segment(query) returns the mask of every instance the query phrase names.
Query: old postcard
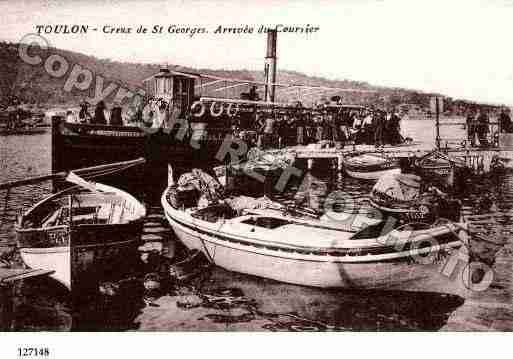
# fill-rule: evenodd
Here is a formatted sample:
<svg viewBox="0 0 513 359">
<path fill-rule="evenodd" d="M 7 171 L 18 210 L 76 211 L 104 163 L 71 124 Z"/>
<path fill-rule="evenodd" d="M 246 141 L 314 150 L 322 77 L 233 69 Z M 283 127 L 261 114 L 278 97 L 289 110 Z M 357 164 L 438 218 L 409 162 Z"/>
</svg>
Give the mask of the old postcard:
<svg viewBox="0 0 513 359">
<path fill-rule="evenodd" d="M 513 1 L 405 1 L 401 0 L 325 1 L 146 1 L 124 0 L 58 1 L 28 0 L 0 2 L 0 329 L 7 332 L 43 331 L 116 332 L 244 332 L 509 331 L 513 330 L 512 292 L 513 125 L 510 111 L 513 104 L 513 52 L 510 41 Z M 19 344 L 9 356 L 55 358 L 55 347 Z"/>
</svg>

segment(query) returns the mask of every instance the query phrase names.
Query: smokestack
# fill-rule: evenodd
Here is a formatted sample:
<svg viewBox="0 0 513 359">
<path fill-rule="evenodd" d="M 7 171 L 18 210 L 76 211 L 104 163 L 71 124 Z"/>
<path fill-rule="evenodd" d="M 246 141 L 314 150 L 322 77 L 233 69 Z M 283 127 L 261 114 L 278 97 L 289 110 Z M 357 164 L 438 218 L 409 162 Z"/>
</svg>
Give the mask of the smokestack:
<svg viewBox="0 0 513 359">
<path fill-rule="evenodd" d="M 265 89 L 265 98 L 264 96 L 266 102 L 275 102 L 275 92 L 276 74 L 277 58 L 276 54 L 277 44 L 277 30 L 268 30 L 267 35 L 267 51 L 265 59 L 265 80 L 266 84 Z"/>
</svg>

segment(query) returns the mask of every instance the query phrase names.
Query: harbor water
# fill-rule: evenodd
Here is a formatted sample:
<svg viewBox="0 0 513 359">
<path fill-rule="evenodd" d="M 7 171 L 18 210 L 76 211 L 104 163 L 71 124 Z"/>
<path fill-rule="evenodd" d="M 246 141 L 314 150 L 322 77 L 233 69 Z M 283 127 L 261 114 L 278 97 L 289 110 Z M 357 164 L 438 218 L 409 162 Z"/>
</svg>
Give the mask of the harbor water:
<svg viewBox="0 0 513 359">
<path fill-rule="evenodd" d="M 134 298 L 123 303 L 97 303 L 87 309 L 83 322 L 73 323 L 73 330 L 154 330 L 158 331 L 189 330 L 272 330 L 509 330 L 513 329 L 513 310 L 510 306 L 513 292 L 512 273 L 513 251 L 511 218 L 513 214 L 513 173 L 506 173 L 471 183 L 461 195 L 464 213 L 470 222 L 472 231 L 488 241 L 482 244 L 480 253 L 494 271 L 494 281 L 488 289 L 475 298 L 466 300 L 452 295 L 424 292 L 326 290 L 284 284 L 213 268 L 189 285 L 149 300 L 134 294 Z M 66 293 L 50 279 L 31 280 L 26 289 L 27 303 L 17 314 L 15 330 L 71 330 L 70 312 Z M 49 173 L 51 165 L 50 131 L 44 134 L 0 137 L 0 182 Z M 285 203 L 308 193 L 308 205 L 322 209 L 325 198 L 334 191 L 342 191 L 352 198 L 355 206 L 365 209 L 370 208 L 367 198 L 373 183 L 358 181 L 332 170 L 330 163 L 319 160 L 300 188 L 292 188 L 277 197 Z M 14 222 L 20 211 L 25 210 L 50 192 L 50 183 L 11 189 L 6 201 L 5 192 L 1 192 L 0 225 L 0 252 L 9 252 L 15 241 Z M 434 121 L 403 120 L 403 132 L 416 141 L 434 143 Z M 462 127 L 452 126 L 444 129 L 441 135 L 453 138 L 465 135 Z M 165 223 L 158 206 L 152 203 L 153 221 Z M 169 230 L 168 240 L 174 241 L 173 233 Z"/>
</svg>

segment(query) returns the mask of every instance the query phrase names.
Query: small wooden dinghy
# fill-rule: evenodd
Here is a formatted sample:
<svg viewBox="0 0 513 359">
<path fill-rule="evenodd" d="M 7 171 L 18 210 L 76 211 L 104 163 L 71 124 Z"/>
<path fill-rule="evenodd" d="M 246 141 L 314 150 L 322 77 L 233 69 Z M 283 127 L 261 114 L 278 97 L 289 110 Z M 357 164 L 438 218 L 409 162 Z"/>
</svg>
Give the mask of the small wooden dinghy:
<svg viewBox="0 0 513 359">
<path fill-rule="evenodd" d="M 371 205 L 378 209 L 387 213 L 399 214 L 402 213 L 411 213 L 419 211 L 414 207 L 421 202 L 419 200 L 421 193 L 421 177 L 411 174 L 389 174 L 379 178 L 372 190 L 369 197 Z"/>
<path fill-rule="evenodd" d="M 434 150 L 415 161 L 415 170 L 419 175 L 433 183 L 444 188 L 451 188 L 464 177 L 470 174 L 469 169 L 464 160 L 465 159 L 451 158 L 448 155 L 437 150 Z"/>
<path fill-rule="evenodd" d="M 392 174 L 381 177 L 374 186 L 369 196 L 370 204 L 387 215 L 391 215 L 404 221 L 420 221 L 430 223 L 438 218 L 442 218 L 454 221 L 460 221 L 461 203 L 459 200 L 450 198 L 436 187 L 428 186 L 424 183 L 422 178 L 413 174 Z"/>
<path fill-rule="evenodd" d="M 346 172 L 349 176 L 360 179 L 371 180 L 376 180 L 385 174 L 394 173 L 401 173 L 399 160 L 395 159 L 379 154 L 358 154 L 356 155 L 350 155 L 343 158 L 343 165 Z"/>
<path fill-rule="evenodd" d="M 23 261 L 30 268 L 50 270 L 54 272 L 51 276 L 71 290 L 81 290 L 95 289 L 99 280 L 107 280 L 127 270 L 137 258 L 137 248 L 140 242 L 142 227 L 142 219 L 146 213 L 145 207 L 131 195 L 119 189 L 99 183 L 87 182 L 89 189 L 78 186 L 73 187 L 53 195 L 39 202 L 21 216 L 16 226 L 18 247 Z"/>
<path fill-rule="evenodd" d="M 243 188 L 248 193 L 264 193 L 272 190 L 285 169 L 291 167 L 295 159 L 292 154 L 279 152 L 273 153 L 265 153 L 253 147 L 247 154 L 247 160 L 237 163 L 232 163 L 227 166 L 218 166 L 213 169 L 220 183 L 232 190 Z"/>
<path fill-rule="evenodd" d="M 213 263 L 228 270 L 300 285 L 319 287 L 365 288 L 395 289 L 452 293 L 460 292 L 462 282 L 443 275 L 440 270 L 443 259 L 465 242 L 466 224 L 448 222 L 438 225 L 413 225 L 406 229 L 384 220 L 369 219 L 368 224 L 359 230 L 349 227 L 347 220 L 335 220 L 328 216 L 317 218 L 297 217 L 289 214 L 268 201 L 242 209 L 233 207 L 229 199 L 200 208 L 176 202 L 176 186 L 171 186 L 164 191 L 161 199 L 165 214 L 179 239 L 191 250 L 199 250 Z M 425 262 L 426 257 L 437 258 L 429 263 Z"/>
</svg>

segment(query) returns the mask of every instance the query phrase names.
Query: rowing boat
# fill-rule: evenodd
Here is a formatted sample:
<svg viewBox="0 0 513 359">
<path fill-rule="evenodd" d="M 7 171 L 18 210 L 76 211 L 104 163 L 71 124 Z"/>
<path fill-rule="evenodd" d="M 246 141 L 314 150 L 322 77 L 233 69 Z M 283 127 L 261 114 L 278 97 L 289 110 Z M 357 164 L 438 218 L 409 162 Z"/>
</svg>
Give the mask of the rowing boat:
<svg viewBox="0 0 513 359">
<path fill-rule="evenodd" d="M 451 188 L 456 184 L 468 177 L 469 173 L 467 165 L 463 159 L 451 158 L 448 155 L 437 150 L 434 150 L 415 161 L 414 168 L 419 175 L 432 183 L 444 188 Z"/>
<path fill-rule="evenodd" d="M 146 213 L 145 207 L 131 195 L 119 189 L 104 184 L 87 182 L 85 186 L 75 186 L 51 196 L 37 203 L 20 217 L 16 226 L 18 248 L 23 261 L 29 268 L 50 270 L 54 272 L 51 276 L 70 290 L 81 293 L 85 290 L 96 289 L 99 280 L 108 280 L 129 270 L 137 258 L 137 249 L 142 229 L 142 219 Z"/>
<path fill-rule="evenodd" d="M 400 173 L 401 171 L 399 161 L 381 154 L 358 154 L 354 155 L 345 156 L 342 161 L 343 163 L 344 169 L 348 175 L 354 178 L 369 180 L 376 180 L 385 174 L 396 173 Z"/>
</svg>

